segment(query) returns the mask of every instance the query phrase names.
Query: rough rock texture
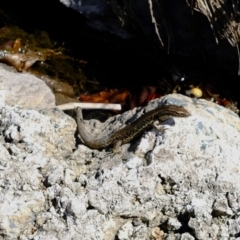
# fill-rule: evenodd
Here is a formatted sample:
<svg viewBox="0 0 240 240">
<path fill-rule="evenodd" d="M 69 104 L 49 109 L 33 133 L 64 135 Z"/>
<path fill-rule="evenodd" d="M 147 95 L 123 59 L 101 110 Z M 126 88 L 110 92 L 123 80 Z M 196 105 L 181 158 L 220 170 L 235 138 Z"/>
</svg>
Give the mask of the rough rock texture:
<svg viewBox="0 0 240 240">
<path fill-rule="evenodd" d="M 30 108 L 50 108 L 55 106 L 55 97 L 48 86 L 42 81 L 36 77 L 30 74 L 26 73 L 19 73 L 12 67 L 0 63 L 0 99 L 1 103 L 5 103 L 11 105 L 17 104 L 23 107 Z"/>
<path fill-rule="evenodd" d="M 48 169 L 52 174 L 56 173 L 60 174 L 67 165 L 62 159 L 70 155 L 75 143 L 74 134 L 75 126 L 74 120 L 57 110 L 46 110 L 39 112 L 32 110 L 21 110 L 15 107 L 3 106 L 0 109 L 0 149 L 1 153 L 0 164 L 0 182 L 1 186 L 0 197 L 0 207 L 1 211 L 0 221 L 1 235 L 7 237 L 7 239 L 16 239 L 20 235 L 31 235 L 37 227 L 36 222 L 43 215 L 48 215 L 47 211 L 48 201 L 44 184 L 46 180 L 46 176 L 44 172 Z M 54 178 L 49 174 L 49 178 L 52 182 Z"/>
<path fill-rule="evenodd" d="M 237 239 L 240 235 L 240 220 L 239 216 L 240 202 L 240 134 L 240 122 L 238 116 L 229 110 L 204 100 L 191 99 L 180 95 L 170 95 L 159 100 L 153 101 L 144 109 L 135 109 L 110 119 L 106 123 L 102 124 L 95 120 L 86 123 L 97 134 L 118 128 L 140 116 L 144 111 L 148 111 L 164 103 L 183 105 L 193 115 L 188 118 L 171 119 L 163 123 L 166 129 L 163 133 L 153 129 L 145 133 L 140 139 L 120 147 L 118 153 L 114 154 L 107 149 L 102 151 L 92 150 L 81 144 L 76 147 L 74 135 L 76 128 L 74 120 L 57 110 L 36 111 L 19 109 L 15 107 L 4 106 L 0 107 L 0 149 L 1 153 L 0 170 L 0 235 L 5 239 L 75 239 L 100 239 L 104 240 L 121 239 L 169 239 Z"/>
</svg>

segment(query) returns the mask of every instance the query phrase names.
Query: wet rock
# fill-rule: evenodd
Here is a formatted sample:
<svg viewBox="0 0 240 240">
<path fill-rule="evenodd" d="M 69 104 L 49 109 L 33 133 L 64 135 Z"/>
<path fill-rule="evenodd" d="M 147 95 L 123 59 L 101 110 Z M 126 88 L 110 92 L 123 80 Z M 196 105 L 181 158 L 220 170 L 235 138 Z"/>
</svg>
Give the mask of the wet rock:
<svg viewBox="0 0 240 240">
<path fill-rule="evenodd" d="M 238 57 L 236 45 L 239 34 L 239 30 L 233 31 L 231 27 L 240 23 L 236 16 L 239 12 L 233 3 L 225 1 L 221 3 L 217 1 L 215 3 L 218 7 L 211 3 L 194 2 L 173 0 L 164 2 L 156 1 L 138 1 L 129 3 L 125 1 L 110 0 L 93 0 L 89 1 L 67 0 L 58 0 L 68 7 L 74 9 L 87 18 L 86 24 L 92 28 L 97 29 L 96 34 L 100 31 L 102 32 L 101 41 L 114 41 L 112 35 L 118 38 L 117 44 L 124 46 L 128 45 L 128 40 L 135 43 L 130 45 L 131 50 L 136 46 L 136 51 L 146 54 L 147 57 L 151 56 L 150 59 L 157 58 L 158 64 L 161 60 L 164 64 L 167 60 L 159 57 L 159 53 L 162 49 L 167 53 L 177 54 L 180 58 L 179 66 L 184 73 L 191 71 L 193 65 L 196 72 L 200 65 L 207 70 L 203 63 L 207 61 L 212 70 L 217 74 L 220 70 L 224 73 L 225 68 L 237 74 L 238 62 Z M 224 38 L 228 40 L 228 45 L 220 41 Z M 215 18 L 211 18 L 211 11 L 215 12 Z M 218 65 L 225 66 L 222 70 Z M 212 11 L 203 9 L 210 9 L 212 5 Z M 193 4 L 192 8 L 189 4 Z M 190 57 L 190 61 L 186 60 Z M 213 70 L 217 67 L 217 71 Z M 186 59 L 182 56 L 187 56 Z M 201 74 L 202 70 L 198 72 Z"/>
</svg>

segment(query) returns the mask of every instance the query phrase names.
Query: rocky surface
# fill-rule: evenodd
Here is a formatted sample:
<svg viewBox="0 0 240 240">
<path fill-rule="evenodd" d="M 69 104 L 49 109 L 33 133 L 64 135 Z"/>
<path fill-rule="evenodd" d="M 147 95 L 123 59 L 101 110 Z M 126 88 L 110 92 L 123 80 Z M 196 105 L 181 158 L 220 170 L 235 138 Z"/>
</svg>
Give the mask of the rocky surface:
<svg viewBox="0 0 240 240">
<path fill-rule="evenodd" d="M 18 73 L 15 69 L 4 64 L 0 63 L 0 102 L 6 104 L 11 105 L 15 105 L 16 103 L 20 106 L 28 108 L 42 108 L 42 109 L 54 107 L 55 105 L 55 97 L 51 90 L 45 83 L 35 76 L 28 73 Z"/>
<path fill-rule="evenodd" d="M 135 109 L 110 119 L 103 124 L 93 119 L 85 124 L 95 135 L 117 129 L 142 114 L 162 104 L 174 104 L 183 105 L 192 115 L 187 118 L 175 118 L 164 122 L 165 132 L 159 132 L 155 128 L 143 134 L 141 138 L 120 147 L 116 154 L 111 153 L 110 149 L 99 151 L 90 149 L 82 144 L 76 145 L 76 125 L 74 120 L 59 110 L 54 109 L 35 111 L 6 105 L 0 107 L 0 149 L 1 153 L 0 168 L 0 210 L 0 236 L 4 239 L 100 239 L 104 240 L 119 239 L 186 239 L 237 239 L 240 235 L 239 213 L 240 205 L 240 165 L 239 136 L 240 126 L 239 117 L 229 110 L 210 102 L 188 98 L 180 95 L 173 94 L 152 102 L 144 109 Z"/>
</svg>

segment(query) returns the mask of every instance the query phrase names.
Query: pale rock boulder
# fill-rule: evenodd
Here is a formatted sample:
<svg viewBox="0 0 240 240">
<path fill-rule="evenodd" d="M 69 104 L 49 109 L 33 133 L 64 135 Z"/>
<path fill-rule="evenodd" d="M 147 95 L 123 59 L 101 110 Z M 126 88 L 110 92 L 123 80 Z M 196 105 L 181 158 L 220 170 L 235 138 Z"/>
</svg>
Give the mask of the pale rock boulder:
<svg viewBox="0 0 240 240">
<path fill-rule="evenodd" d="M 104 123 L 94 120 L 86 121 L 86 126 L 91 134 L 101 136 L 117 129 L 134 120 L 146 112 L 163 104 L 183 105 L 192 115 L 187 118 L 173 118 L 162 123 L 165 129 L 164 133 L 153 128 L 131 143 L 122 145 L 117 153 L 111 153 L 111 149 L 93 150 L 83 145 L 77 137 L 75 120 L 58 110 L 52 109 L 38 111 L 22 109 L 5 105 L 0 107 L 0 212 L 0 235 L 7 239 L 72 239 L 97 240 L 132 239 L 136 240 L 149 239 L 203 239 L 238 239 L 240 232 L 239 224 L 240 202 L 240 150 L 239 117 L 229 110 L 211 102 L 189 98 L 181 95 L 173 94 L 151 102 L 147 107 L 135 109 L 109 119 Z"/>
<path fill-rule="evenodd" d="M 22 73 L 17 72 L 14 68 L 0 63 L 0 103 L 1 105 L 5 104 L 14 106 L 15 105 L 21 106 L 27 108 L 37 108 L 41 109 L 55 107 L 55 97 L 50 88 L 40 79 L 31 74 L 22 72 Z"/>
</svg>

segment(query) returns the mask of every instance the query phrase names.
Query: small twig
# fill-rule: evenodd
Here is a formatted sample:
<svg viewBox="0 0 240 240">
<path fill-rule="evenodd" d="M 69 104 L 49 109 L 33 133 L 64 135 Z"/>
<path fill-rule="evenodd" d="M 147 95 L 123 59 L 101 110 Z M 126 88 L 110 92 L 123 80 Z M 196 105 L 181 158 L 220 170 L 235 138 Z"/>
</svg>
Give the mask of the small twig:
<svg viewBox="0 0 240 240">
<path fill-rule="evenodd" d="M 69 103 L 56 106 L 61 110 L 69 110 L 74 109 L 78 107 L 81 107 L 83 109 L 98 109 L 115 110 L 121 110 L 121 104 L 117 104 L 103 103 L 78 103 L 73 102 Z"/>
<path fill-rule="evenodd" d="M 162 46 L 164 46 L 164 45 L 159 32 L 158 30 L 158 26 L 156 25 L 158 25 L 154 16 L 153 9 L 152 1 L 150 0 L 148 0 L 149 8 L 151 16 L 151 19 L 155 29 L 155 33 L 156 33 L 159 40 Z"/>
</svg>

